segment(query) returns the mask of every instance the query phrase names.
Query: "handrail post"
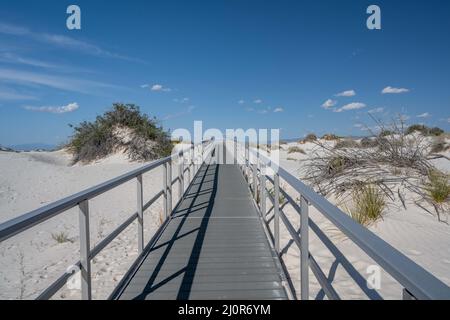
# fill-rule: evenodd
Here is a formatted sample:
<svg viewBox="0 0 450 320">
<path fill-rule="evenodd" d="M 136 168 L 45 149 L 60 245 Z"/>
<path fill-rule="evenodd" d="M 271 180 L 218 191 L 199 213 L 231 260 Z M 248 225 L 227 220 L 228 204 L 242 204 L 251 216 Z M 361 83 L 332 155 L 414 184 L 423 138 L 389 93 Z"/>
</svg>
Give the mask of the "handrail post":
<svg viewBox="0 0 450 320">
<path fill-rule="evenodd" d="M 234 137 L 234 164 L 237 165 L 238 163 L 238 159 L 237 144 L 237 137 Z"/>
<path fill-rule="evenodd" d="M 274 244 L 277 254 L 279 254 L 280 250 L 280 234 L 279 230 L 280 224 L 280 218 L 279 189 L 279 176 L 277 172 L 275 172 L 274 177 Z"/>
<path fill-rule="evenodd" d="M 143 251 L 144 246 L 143 225 L 143 189 L 142 174 L 141 174 L 137 176 L 137 202 L 138 224 L 138 252 L 140 255 Z"/>
<path fill-rule="evenodd" d="M 80 247 L 81 287 L 81 296 L 83 300 L 92 300 L 91 281 L 91 275 L 90 252 L 90 240 L 89 217 L 89 203 L 87 199 L 79 203 L 79 215 Z"/>
<path fill-rule="evenodd" d="M 263 217 L 263 219 L 265 219 L 266 213 L 266 187 L 265 164 L 263 163 L 261 164 L 260 179 L 260 209 L 262 213 Z"/>
<path fill-rule="evenodd" d="M 179 155 L 179 195 L 179 199 L 181 200 L 183 196 L 184 192 L 184 154 L 182 150 Z"/>
<path fill-rule="evenodd" d="M 301 195 L 301 214 L 300 221 L 301 222 L 300 229 L 300 243 L 301 247 L 300 252 L 301 259 L 300 263 L 301 269 L 301 300 L 309 300 L 309 233 L 309 212 L 308 203 L 306 199 Z"/>
<path fill-rule="evenodd" d="M 247 139 L 245 142 L 245 175 L 247 178 L 247 182 L 250 183 L 249 174 L 250 159 L 249 156 L 249 142 Z"/>
<path fill-rule="evenodd" d="M 252 180 L 253 184 L 253 195 L 256 202 L 258 194 L 258 189 L 257 172 L 257 159 L 254 159 L 252 166 L 253 176 Z M 255 157 L 254 155 L 253 157 Z"/>
<path fill-rule="evenodd" d="M 168 163 L 164 163 L 163 168 L 163 198 L 164 196 L 163 203 L 163 207 L 165 218 L 167 219 L 169 215 L 168 208 L 169 208 L 168 201 Z"/>
<path fill-rule="evenodd" d="M 172 183 L 172 160 L 171 158 L 167 164 L 167 170 L 168 168 L 167 175 L 167 182 L 168 186 L 167 193 L 167 209 L 169 216 L 172 212 L 172 202 L 173 204 L 172 196 L 173 192 Z"/>
</svg>

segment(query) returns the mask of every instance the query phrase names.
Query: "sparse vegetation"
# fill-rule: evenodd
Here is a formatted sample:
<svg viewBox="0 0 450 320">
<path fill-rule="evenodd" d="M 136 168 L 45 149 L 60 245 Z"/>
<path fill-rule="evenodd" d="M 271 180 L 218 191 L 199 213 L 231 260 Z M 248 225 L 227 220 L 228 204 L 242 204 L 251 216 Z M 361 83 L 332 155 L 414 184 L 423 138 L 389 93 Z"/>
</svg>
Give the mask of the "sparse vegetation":
<svg viewBox="0 0 450 320">
<path fill-rule="evenodd" d="M 428 182 L 425 188 L 428 191 L 431 198 L 436 204 L 440 204 L 444 203 L 448 201 L 450 196 L 450 189 L 449 176 L 446 174 L 436 169 L 430 169 L 428 176 Z"/>
<path fill-rule="evenodd" d="M 415 124 L 410 126 L 409 126 L 406 131 L 406 134 L 411 134 L 415 132 L 419 132 L 426 136 L 439 136 L 443 134 L 444 132 L 445 131 L 440 128 L 436 127 L 430 128 L 424 125 Z"/>
<path fill-rule="evenodd" d="M 297 146 L 292 146 L 290 147 L 289 147 L 287 152 L 288 154 L 297 153 L 306 154 L 306 152 L 301 148 Z"/>
<path fill-rule="evenodd" d="M 75 132 L 67 146 L 69 151 L 73 153 L 73 163 L 81 162 L 87 163 L 107 156 L 119 150 L 122 150 L 127 153 L 130 159 L 137 161 L 147 161 L 169 155 L 172 149 L 172 145 L 170 141 L 168 133 L 163 130 L 158 124 L 157 120 L 149 118 L 146 114 L 142 114 L 138 106 L 131 104 L 126 104 L 116 103 L 111 110 L 100 116 L 98 116 L 94 122 L 83 122 L 76 126 L 72 126 Z"/>
<path fill-rule="evenodd" d="M 326 134 L 322 136 L 322 139 L 328 141 L 338 140 L 340 138 L 337 135 L 333 134 L 329 134 L 331 133 L 327 134 Z"/>
<path fill-rule="evenodd" d="M 303 141 L 306 142 L 312 142 L 317 140 L 317 136 L 313 133 L 311 133 L 309 134 L 305 137 Z"/>
<path fill-rule="evenodd" d="M 383 192 L 380 191 L 375 185 L 369 184 L 354 188 L 352 194 L 352 206 L 344 206 L 344 210 L 355 220 L 359 223 L 363 225 L 367 225 L 381 218 L 386 205 Z"/>
<path fill-rule="evenodd" d="M 445 139 L 443 139 L 440 137 L 439 137 L 434 140 L 431 146 L 430 153 L 437 153 L 444 152 L 450 149 L 450 145 L 447 143 L 446 143 Z"/>
<path fill-rule="evenodd" d="M 71 242 L 73 241 L 69 238 L 67 233 L 65 232 L 59 232 L 57 233 L 52 233 L 51 235 L 53 240 L 55 240 L 58 244 L 62 244 L 67 242 Z"/>
<path fill-rule="evenodd" d="M 359 148 L 360 146 L 357 141 L 350 139 L 346 139 L 344 140 L 340 140 L 335 144 L 334 148 L 337 149 L 342 149 L 355 148 Z"/>
<path fill-rule="evenodd" d="M 329 144 L 319 141 L 315 142 L 317 147 L 310 153 L 310 157 L 302 170 L 302 178 L 309 181 L 312 186 L 323 195 L 335 195 L 340 202 L 349 197 L 354 197 L 354 189 L 366 185 L 368 180 L 377 191 L 384 193 L 385 200 L 395 203 L 398 199 L 406 209 L 407 204 L 405 201 L 406 191 L 412 192 L 414 199 L 413 203 L 422 208 L 421 202 L 436 203 L 428 200 L 434 198 L 443 200 L 445 193 L 447 180 L 433 178 L 429 180 L 429 173 L 434 167 L 430 160 L 429 154 L 433 140 L 421 134 L 409 135 L 401 117 L 388 126 L 377 119 L 373 118 L 381 132 L 391 131 L 391 135 L 378 135 L 370 132 L 373 139 L 362 141 L 360 148 L 351 148 L 346 144 L 333 148 Z M 435 211 L 439 214 L 439 206 L 434 205 Z M 425 186 L 423 180 L 435 187 Z M 433 155 L 433 160 L 441 155 Z"/>
<path fill-rule="evenodd" d="M 362 148 L 374 148 L 379 146 L 378 140 L 374 138 L 364 137 L 365 138 L 361 139 L 360 144 Z"/>
</svg>

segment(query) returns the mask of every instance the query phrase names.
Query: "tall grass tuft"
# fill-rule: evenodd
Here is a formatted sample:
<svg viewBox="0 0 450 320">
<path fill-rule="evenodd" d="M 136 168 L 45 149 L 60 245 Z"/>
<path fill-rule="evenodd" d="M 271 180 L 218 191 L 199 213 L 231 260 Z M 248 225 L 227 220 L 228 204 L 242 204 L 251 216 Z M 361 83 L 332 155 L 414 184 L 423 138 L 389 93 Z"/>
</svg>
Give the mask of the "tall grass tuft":
<svg viewBox="0 0 450 320">
<path fill-rule="evenodd" d="M 425 189 L 434 203 L 439 205 L 444 203 L 448 201 L 450 197 L 450 189 L 449 176 L 446 174 L 436 169 L 430 169 L 428 177 L 428 181 L 426 184 Z"/>
<path fill-rule="evenodd" d="M 366 226 L 382 217 L 382 214 L 384 210 L 386 205 L 383 193 L 376 186 L 372 185 L 366 185 L 359 188 L 355 188 L 352 193 L 352 206 L 344 206 L 344 210 L 356 221 L 361 224 Z"/>
</svg>

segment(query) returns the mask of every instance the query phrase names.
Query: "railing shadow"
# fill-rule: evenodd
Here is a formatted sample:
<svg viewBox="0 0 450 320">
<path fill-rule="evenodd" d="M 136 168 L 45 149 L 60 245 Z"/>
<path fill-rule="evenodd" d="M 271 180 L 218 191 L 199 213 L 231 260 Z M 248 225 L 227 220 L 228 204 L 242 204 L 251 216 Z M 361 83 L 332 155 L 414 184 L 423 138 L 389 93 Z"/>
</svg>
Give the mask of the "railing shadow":
<svg viewBox="0 0 450 320">
<path fill-rule="evenodd" d="M 203 185 L 204 183 L 211 182 L 207 177 L 213 175 L 213 187 L 208 189 L 210 195 L 206 205 L 204 202 L 206 210 L 199 227 L 182 234 L 181 231 L 187 220 L 194 212 L 198 212 L 199 208 L 195 205 L 195 201 L 199 196 L 207 194 L 200 187 L 195 191 L 189 190 L 185 193 L 190 195 L 189 199 L 190 203 L 187 209 L 179 210 L 184 212 L 178 216 L 176 211 L 172 217 L 180 220 L 170 240 L 158 245 L 151 251 L 165 247 L 165 249 L 141 293 L 132 299 L 135 300 L 140 300 L 144 299 L 153 292 L 162 287 L 174 279 L 183 274 L 183 277 L 176 298 L 180 300 L 187 300 L 190 294 L 193 280 L 199 260 L 199 254 L 203 245 L 204 240 L 209 221 L 211 215 L 217 188 L 219 165 L 206 165 L 204 170 L 200 169 L 197 179 L 201 181 L 196 184 L 191 184 L 190 189 L 195 185 Z M 155 283 L 158 275 L 166 262 L 168 256 L 176 243 L 182 241 L 185 236 L 197 232 L 197 234 L 189 258 L 185 266 L 159 282 Z"/>
</svg>

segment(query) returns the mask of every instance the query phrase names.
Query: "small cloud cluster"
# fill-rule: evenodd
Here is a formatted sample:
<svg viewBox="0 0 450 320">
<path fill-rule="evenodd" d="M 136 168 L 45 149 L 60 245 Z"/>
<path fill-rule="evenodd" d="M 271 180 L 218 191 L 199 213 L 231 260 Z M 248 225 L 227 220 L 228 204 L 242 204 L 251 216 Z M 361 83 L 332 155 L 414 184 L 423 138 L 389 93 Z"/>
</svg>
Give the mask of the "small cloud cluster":
<svg viewBox="0 0 450 320">
<path fill-rule="evenodd" d="M 67 113 L 72 112 L 78 109 L 79 105 L 76 103 L 70 103 L 70 104 L 62 106 L 57 107 L 49 106 L 36 107 L 32 106 L 29 106 L 23 107 L 27 110 L 37 112 L 41 112 L 59 114 Z"/>
<path fill-rule="evenodd" d="M 148 84 L 144 84 L 140 86 L 140 87 L 144 89 L 148 89 L 147 88 L 154 92 L 170 92 L 173 90 L 170 88 L 164 87 L 163 85 L 159 84 L 150 85 Z"/>
<path fill-rule="evenodd" d="M 415 117 L 419 118 L 427 118 L 431 117 L 431 114 L 427 112 L 420 114 Z"/>
<path fill-rule="evenodd" d="M 337 101 L 330 99 L 326 100 L 322 105 L 322 107 L 325 109 L 329 109 L 335 106 L 336 106 L 337 102 Z"/>
<path fill-rule="evenodd" d="M 397 88 L 389 86 L 382 90 L 382 94 L 397 94 L 406 93 L 410 91 L 409 89 L 403 88 Z"/>
<path fill-rule="evenodd" d="M 348 91 L 344 91 L 335 95 L 338 97 L 352 97 L 356 95 L 356 94 L 355 90 L 346 90 Z"/>
<path fill-rule="evenodd" d="M 344 111 L 355 110 L 361 109 L 366 107 L 366 104 L 359 102 L 354 102 L 343 106 L 343 107 L 332 110 L 339 113 Z"/>
</svg>

